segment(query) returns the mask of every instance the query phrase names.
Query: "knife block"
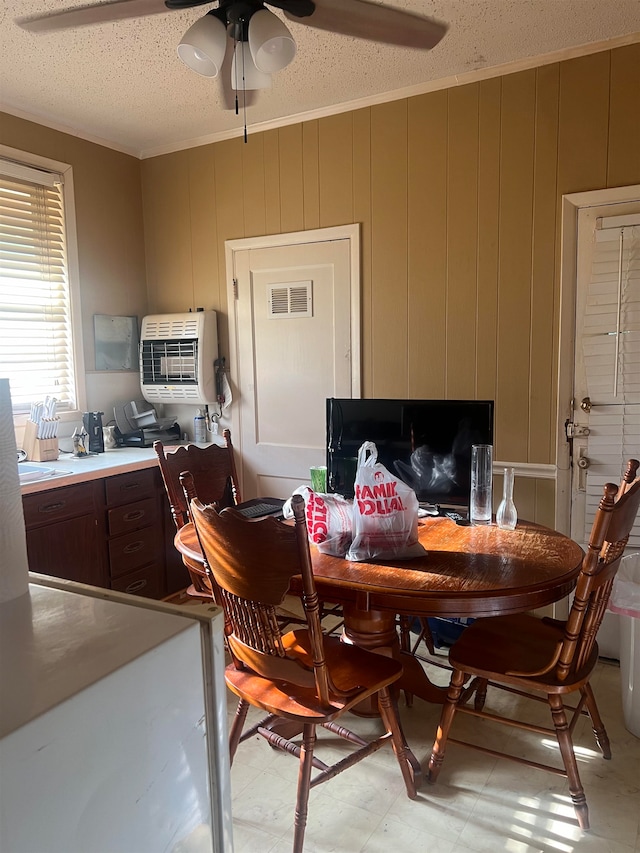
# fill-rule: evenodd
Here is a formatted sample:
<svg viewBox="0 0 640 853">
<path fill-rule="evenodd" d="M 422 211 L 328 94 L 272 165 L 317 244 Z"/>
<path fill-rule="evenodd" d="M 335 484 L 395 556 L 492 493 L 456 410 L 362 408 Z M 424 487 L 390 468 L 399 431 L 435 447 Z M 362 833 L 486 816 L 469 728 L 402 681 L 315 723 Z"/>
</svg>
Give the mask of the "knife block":
<svg viewBox="0 0 640 853">
<path fill-rule="evenodd" d="M 59 456 L 58 438 L 44 439 L 38 439 L 37 436 L 38 425 L 29 420 L 26 424 L 23 442 L 23 448 L 27 455 L 28 461 L 37 461 L 41 462 L 57 460 Z"/>
</svg>

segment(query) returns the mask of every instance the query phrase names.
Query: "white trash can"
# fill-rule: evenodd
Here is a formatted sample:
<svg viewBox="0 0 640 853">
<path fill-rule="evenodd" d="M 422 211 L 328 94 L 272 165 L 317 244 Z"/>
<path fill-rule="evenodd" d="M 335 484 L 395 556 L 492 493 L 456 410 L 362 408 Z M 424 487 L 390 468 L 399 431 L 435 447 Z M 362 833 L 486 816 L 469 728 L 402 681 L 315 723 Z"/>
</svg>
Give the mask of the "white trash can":
<svg viewBox="0 0 640 853">
<path fill-rule="evenodd" d="M 620 665 L 623 713 L 625 726 L 631 733 L 640 739 L 640 553 L 629 555 L 623 558 L 615 579 L 608 609 L 620 615 Z"/>
</svg>

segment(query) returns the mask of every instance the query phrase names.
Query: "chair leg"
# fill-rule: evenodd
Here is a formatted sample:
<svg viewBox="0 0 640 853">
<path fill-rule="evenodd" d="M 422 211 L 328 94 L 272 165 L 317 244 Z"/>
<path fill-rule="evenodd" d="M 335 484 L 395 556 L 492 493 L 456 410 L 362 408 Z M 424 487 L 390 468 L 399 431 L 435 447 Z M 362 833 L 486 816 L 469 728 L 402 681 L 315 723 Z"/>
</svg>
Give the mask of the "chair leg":
<svg viewBox="0 0 640 853">
<path fill-rule="evenodd" d="M 484 707 L 486 699 L 488 682 L 487 679 L 478 679 L 478 682 L 475 694 L 474 705 L 474 709 L 477 711 L 481 711 Z"/>
<path fill-rule="evenodd" d="M 554 725 L 569 784 L 569 789 L 579 825 L 584 830 L 589 830 L 589 820 L 588 809 L 583 787 L 580 779 L 571 736 L 564 706 L 561 697 L 555 694 L 548 694 L 548 700 L 551 710 Z"/>
<path fill-rule="evenodd" d="M 388 687 L 381 689 L 378 693 L 378 704 L 381 716 L 387 731 L 391 733 L 392 745 L 394 751 L 404 779 L 408 797 L 414 800 L 417 796 L 417 789 L 422 781 L 422 771 L 419 763 L 408 749 L 405 737 L 400 722 L 397 704 Z"/>
<path fill-rule="evenodd" d="M 438 777 L 444 758 L 447 740 L 466 677 L 464 671 L 455 669 L 451 678 L 450 684 L 445 703 L 444 703 L 439 724 L 428 767 L 428 780 L 433 783 Z"/>
<path fill-rule="evenodd" d="M 424 641 L 431 655 L 435 655 L 435 648 L 432 633 L 427 618 L 420 617 L 421 630 L 419 639 Z"/>
<path fill-rule="evenodd" d="M 405 615 L 400 615 L 398 620 L 400 649 L 404 652 L 411 653 L 410 626 L 410 618 Z M 410 691 L 404 690 L 405 704 L 409 708 L 413 706 L 413 695 Z"/>
<path fill-rule="evenodd" d="M 307 822 L 308 802 L 313 761 L 313 754 L 316 738 L 316 724 L 305 723 L 304 727 L 300 758 L 295 818 L 293 853 L 303 853 L 304 836 Z"/>
<path fill-rule="evenodd" d="M 463 690 L 458 704 L 465 705 L 474 695 L 474 709 L 479 712 L 483 709 L 486 700 L 487 686 L 488 683 L 486 679 L 482 679 L 478 677 L 474 677 L 470 682 Z"/>
<path fill-rule="evenodd" d="M 431 655 L 435 655 L 435 649 L 432 635 L 427 618 L 421 617 L 410 617 L 406 615 L 400 615 L 398 620 L 400 648 L 402 652 L 413 655 L 415 655 L 420 642 L 424 641 Z M 419 620 L 421 630 L 416 640 L 412 645 L 411 636 L 411 625 L 414 618 Z M 404 689 L 405 704 L 408 708 L 413 706 L 413 694 Z"/>
<path fill-rule="evenodd" d="M 588 682 L 582 689 L 581 692 L 584 697 L 587 709 L 591 720 L 593 732 L 597 743 L 605 759 L 610 760 L 612 755 L 609 739 L 598 709 L 593 690 Z"/>
<path fill-rule="evenodd" d="M 229 738 L 230 765 L 232 764 L 242 733 L 246 719 L 249 707 L 249 703 L 245 700 L 241 699 L 238 704 L 233 722 L 231 726 Z"/>
</svg>

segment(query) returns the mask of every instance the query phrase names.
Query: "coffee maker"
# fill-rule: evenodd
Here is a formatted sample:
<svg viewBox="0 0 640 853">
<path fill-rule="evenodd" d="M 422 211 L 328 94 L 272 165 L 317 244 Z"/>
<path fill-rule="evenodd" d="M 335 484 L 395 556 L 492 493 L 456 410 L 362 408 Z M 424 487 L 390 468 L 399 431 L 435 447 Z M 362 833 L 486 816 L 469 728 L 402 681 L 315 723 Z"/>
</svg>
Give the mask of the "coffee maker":
<svg viewBox="0 0 640 853">
<path fill-rule="evenodd" d="M 100 453 L 104 452 L 104 444 L 102 420 L 103 412 L 85 412 L 83 415 L 83 423 L 84 429 L 88 435 L 88 447 L 87 449 L 89 453 Z"/>
</svg>

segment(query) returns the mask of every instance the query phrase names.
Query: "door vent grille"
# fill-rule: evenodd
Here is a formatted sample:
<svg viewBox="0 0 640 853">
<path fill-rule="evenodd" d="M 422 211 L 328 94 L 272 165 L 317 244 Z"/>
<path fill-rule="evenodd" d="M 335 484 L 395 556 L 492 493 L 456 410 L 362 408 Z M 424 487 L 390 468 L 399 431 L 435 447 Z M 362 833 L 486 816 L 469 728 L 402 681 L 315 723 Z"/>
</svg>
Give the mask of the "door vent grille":
<svg viewBox="0 0 640 853">
<path fill-rule="evenodd" d="M 268 317 L 275 318 L 312 317 L 312 281 L 306 281 L 287 284 L 273 284 L 268 287 Z"/>
</svg>

